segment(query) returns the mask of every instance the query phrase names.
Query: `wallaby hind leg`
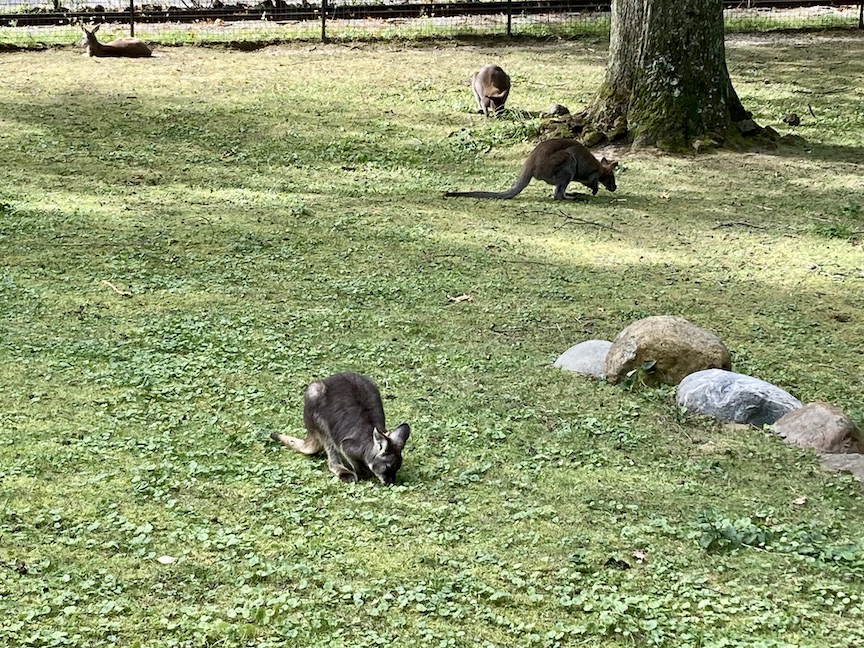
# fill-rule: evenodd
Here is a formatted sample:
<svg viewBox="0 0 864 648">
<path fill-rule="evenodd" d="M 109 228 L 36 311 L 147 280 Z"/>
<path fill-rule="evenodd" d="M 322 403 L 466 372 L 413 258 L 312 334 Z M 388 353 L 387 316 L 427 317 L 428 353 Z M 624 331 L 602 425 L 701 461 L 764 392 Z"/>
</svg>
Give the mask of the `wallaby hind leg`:
<svg viewBox="0 0 864 648">
<path fill-rule="evenodd" d="M 566 190 L 570 180 L 570 174 L 559 174 L 556 180 L 553 196 L 554 200 L 566 200 L 567 198 Z"/>
<path fill-rule="evenodd" d="M 309 435 L 304 439 L 298 439 L 298 438 L 273 432 L 269 435 L 272 439 L 289 447 L 300 453 L 307 455 L 312 455 L 320 453 L 324 448 L 320 440 L 316 437 Z"/>
<path fill-rule="evenodd" d="M 342 464 L 338 453 L 334 450 L 329 448 L 327 449 L 328 461 L 328 469 L 342 481 L 347 483 L 360 481 L 358 475 L 353 471 Z"/>
</svg>

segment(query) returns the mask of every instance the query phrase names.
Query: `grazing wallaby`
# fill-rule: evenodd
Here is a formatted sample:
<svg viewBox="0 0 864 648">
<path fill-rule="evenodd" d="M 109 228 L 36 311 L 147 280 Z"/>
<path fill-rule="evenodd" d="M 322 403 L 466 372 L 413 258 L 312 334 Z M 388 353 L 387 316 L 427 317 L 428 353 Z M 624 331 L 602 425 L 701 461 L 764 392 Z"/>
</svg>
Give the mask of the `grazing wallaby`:
<svg viewBox="0 0 864 648">
<path fill-rule="evenodd" d="M 100 25 L 96 24 L 92 29 L 88 30 L 86 26 L 81 25 L 85 35 L 87 51 L 91 57 L 150 57 L 152 54 L 150 47 L 141 39 L 130 37 L 122 37 L 105 44 L 99 43 L 96 37 L 96 33 L 99 29 Z"/>
<path fill-rule="evenodd" d="M 554 185 L 554 200 L 576 199 L 580 195 L 565 193 L 569 183 L 575 181 L 591 188 L 593 196 L 597 194 L 599 183 L 612 192 L 617 189 L 613 171 L 619 164 L 613 161 L 597 160 L 585 146 L 573 139 L 549 139 L 538 144 L 525 161 L 519 176 L 511 187 L 505 192 L 474 191 L 470 192 L 448 192 L 444 195 L 451 198 L 455 196 L 497 199 L 511 199 L 520 193 L 530 182 L 532 178 Z"/>
<path fill-rule="evenodd" d="M 511 85 L 510 78 L 502 68 L 496 65 L 486 65 L 476 72 L 473 76 L 471 84 L 480 112 L 488 116 L 490 112 L 495 115 L 502 111 L 508 96 Z"/>
<path fill-rule="evenodd" d="M 304 398 L 304 421 L 307 432 L 306 439 L 301 439 L 277 433 L 270 434 L 271 438 L 303 454 L 311 455 L 326 451 L 329 470 L 344 482 L 354 482 L 374 476 L 383 484 L 392 485 L 402 462 L 401 454 L 410 433 L 410 426 L 404 422 L 390 434 L 386 435 L 385 418 L 380 392 L 374 382 L 368 378 L 354 373 L 338 373 L 308 386 Z"/>
</svg>

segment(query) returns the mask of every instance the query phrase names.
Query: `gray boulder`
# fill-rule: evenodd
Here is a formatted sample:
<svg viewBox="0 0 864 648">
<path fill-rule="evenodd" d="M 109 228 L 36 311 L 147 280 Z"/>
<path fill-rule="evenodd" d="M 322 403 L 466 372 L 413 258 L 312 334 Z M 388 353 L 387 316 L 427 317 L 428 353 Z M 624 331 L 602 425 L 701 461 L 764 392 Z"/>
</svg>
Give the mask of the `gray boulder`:
<svg viewBox="0 0 864 648">
<path fill-rule="evenodd" d="M 607 381 L 615 385 L 624 380 L 629 372 L 653 361 L 653 370 L 642 378 L 649 384 L 664 384 L 676 385 L 687 375 L 697 371 L 713 368 L 731 369 L 731 357 L 729 351 L 717 336 L 695 325 L 683 318 L 675 316 L 652 316 L 633 323 L 621 331 L 615 339 L 607 354 L 605 371 Z"/>
<path fill-rule="evenodd" d="M 605 357 L 613 342 L 602 340 L 589 340 L 570 347 L 556 359 L 553 366 L 583 375 L 601 379 L 605 377 Z"/>
<path fill-rule="evenodd" d="M 775 432 L 787 442 L 804 447 L 810 447 L 821 453 L 864 453 L 864 439 L 859 428 L 840 408 L 825 402 L 813 402 L 782 416 L 774 425 Z"/>
<path fill-rule="evenodd" d="M 789 412 L 802 407 L 801 402 L 782 389 L 764 381 L 745 375 L 718 369 L 710 369 L 690 374 L 682 380 L 678 387 L 677 400 L 678 405 L 690 412 L 704 415 L 728 422 L 741 423 L 757 426 L 772 424 Z"/>
</svg>

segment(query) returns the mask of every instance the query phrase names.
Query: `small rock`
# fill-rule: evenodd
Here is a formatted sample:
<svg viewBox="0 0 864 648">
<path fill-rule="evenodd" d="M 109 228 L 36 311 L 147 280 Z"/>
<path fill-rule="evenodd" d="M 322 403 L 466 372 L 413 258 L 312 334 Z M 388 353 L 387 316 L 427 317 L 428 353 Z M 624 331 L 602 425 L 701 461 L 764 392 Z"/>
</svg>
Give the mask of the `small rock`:
<svg viewBox="0 0 864 648">
<path fill-rule="evenodd" d="M 761 129 L 755 121 L 751 119 L 747 119 L 739 121 L 736 125 L 743 136 L 751 136 L 757 134 Z"/>
<path fill-rule="evenodd" d="M 587 147 L 593 147 L 605 141 L 606 137 L 602 132 L 594 131 L 583 131 L 582 138 L 582 143 Z"/>
<path fill-rule="evenodd" d="M 779 141 L 783 144 L 795 146 L 801 146 L 806 144 L 806 140 L 799 135 L 788 133 L 779 138 Z"/>
<path fill-rule="evenodd" d="M 782 389 L 764 381 L 745 375 L 718 369 L 711 369 L 690 374 L 678 385 L 677 404 L 690 412 L 712 417 L 722 421 L 748 424 L 755 426 L 774 423 L 787 413 L 801 407 L 801 402 Z"/>
<path fill-rule="evenodd" d="M 542 115 L 544 117 L 550 117 L 561 116 L 570 114 L 569 110 L 566 106 L 556 103 L 550 106 Z"/>
<path fill-rule="evenodd" d="M 774 431 L 788 443 L 815 449 L 818 453 L 864 453 L 864 439 L 860 430 L 853 421 L 839 408 L 826 402 L 813 402 L 786 414 L 774 423 Z"/>
<path fill-rule="evenodd" d="M 864 481 L 864 454 L 846 453 L 833 454 L 829 453 L 820 455 L 820 460 L 823 466 L 834 471 L 851 473 L 854 477 L 860 481 Z"/>
<path fill-rule="evenodd" d="M 683 318 L 675 316 L 652 316 L 633 323 L 620 332 L 613 342 L 606 356 L 606 380 L 614 385 L 620 382 L 632 371 L 653 362 L 653 372 L 644 377 L 649 384 L 664 383 L 676 386 L 687 374 L 710 368 L 731 369 L 731 357 L 729 351 L 717 336 L 695 325 Z"/>
<path fill-rule="evenodd" d="M 795 113 L 789 113 L 784 117 L 782 121 L 791 126 L 798 126 L 800 123 L 800 117 Z"/>
<path fill-rule="evenodd" d="M 583 375 L 601 379 L 605 378 L 605 357 L 613 342 L 602 340 L 589 340 L 570 347 L 556 359 L 553 366 Z"/>
<path fill-rule="evenodd" d="M 697 154 L 700 150 L 708 150 L 717 147 L 719 143 L 713 139 L 695 139 L 691 144 L 691 146 Z"/>
</svg>

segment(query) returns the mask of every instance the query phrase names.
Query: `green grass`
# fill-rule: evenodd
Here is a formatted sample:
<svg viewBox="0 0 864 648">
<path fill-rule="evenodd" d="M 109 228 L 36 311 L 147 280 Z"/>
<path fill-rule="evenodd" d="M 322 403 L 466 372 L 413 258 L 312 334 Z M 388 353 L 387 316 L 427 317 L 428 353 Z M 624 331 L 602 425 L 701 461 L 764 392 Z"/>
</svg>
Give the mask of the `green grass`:
<svg viewBox="0 0 864 648">
<path fill-rule="evenodd" d="M 771 151 L 674 157 L 620 152 L 619 192 L 566 206 L 552 202 L 550 186 L 532 185 L 511 202 L 443 199 L 446 189 L 506 188 L 529 150 L 537 114 L 553 102 L 584 106 L 602 78 L 606 48 L 598 41 L 500 47 L 297 46 L 247 52 L 160 47 L 152 60 L 89 59 L 69 49 L 0 56 L 0 459 L 0 644 L 12 646 L 856 646 L 864 640 L 864 502 L 857 481 L 823 471 L 812 454 L 787 447 L 763 430 L 729 428 L 680 415 L 669 390 L 631 392 L 553 370 L 550 362 L 569 345 L 590 338 L 609 339 L 638 317 L 679 314 L 719 335 L 733 352 L 733 369 L 779 384 L 804 401 L 832 401 L 862 422 L 862 197 L 864 43 L 809 37 L 731 42 L 728 63 L 740 96 L 759 122 L 789 132 L 781 117 L 797 111 L 806 144 Z M 333 483 L 323 459 L 301 457 L 266 440 L 268 430 L 302 434 L 302 391 L 308 382 L 338 370 L 359 370 L 380 382 L 390 425 L 406 419 L 413 429 L 398 487 Z M 495 121 L 475 115 L 466 81 L 473 68 L 499 61 L 515 81 L 508 117 Z"/>
</svg>

